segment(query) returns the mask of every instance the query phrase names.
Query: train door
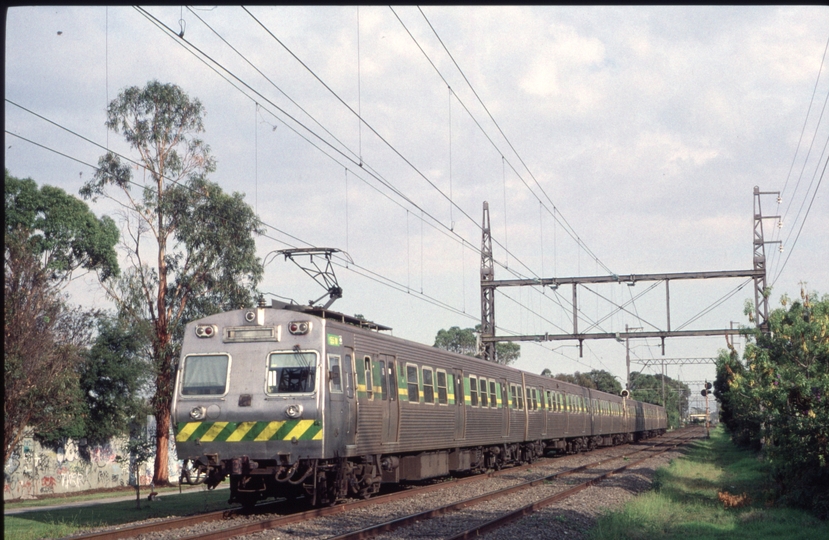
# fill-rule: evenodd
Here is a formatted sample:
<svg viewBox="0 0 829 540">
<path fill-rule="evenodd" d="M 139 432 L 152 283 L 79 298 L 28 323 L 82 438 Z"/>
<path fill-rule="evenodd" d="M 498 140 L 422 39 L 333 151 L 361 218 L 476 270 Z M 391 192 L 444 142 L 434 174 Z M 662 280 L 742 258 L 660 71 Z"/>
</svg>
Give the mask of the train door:
<svg viewBox="0 0 829 540">
<path fill-rule="evenodd" d="M 356 444 L 357 409 L 355 397 L 356 396 L 354 366 L 353 362 L 354 354 L 353 348 L 349 347 L 345 347 L 341 365 L 344 401 L 345 405 L 345 421 L 343 425 L 346 426 L 345 442 L 348 446 Z"/>
<path fill-rule="evenodd" d="M 543 420 L 541 428 L 542 428 L 542 435 L 545 436 L 547 435 L 548 427 L 548 415 L 547 410 L 548 398 L 543 387 L 538 388 L 539 396 L 539 401 L 540 411 L 542 415 Z"/>
<path fill-rule="evenodd" d="M 465 440 L 465 412 L 466 414 L 464 387 L 463 371 L 459 369 L 455 369 L 453 373 L 455 385 L 454 391 L 455 397 L 455 440 Z"/>
<path fill-rule="evenodd" d="M 589 420 L 589 429 L 591 434 L 595 435 L 599 433 L 595 415 L 597 414 L 596 408 L 597 400 L 592 397 L 592 391 L 588 390 L 588 396 L 587 400 Z"/>
<path fill-rule="evenodd" d="M 506 379 L 501 379 L 501 391 L 502 421 L 501 425 L 502 429 L 501 433 L 502 437 L 508 437 L 510 429 L 510 409 L 508 387 Z"/>
<path fill-rule="evenodd" d="M 396 365 L 393 357 L 385 355 L 378 355 L 381 373 L 381 384 L 383 387 L 383 403 L 385 407 L 384 418 L 385 420 L 384 425 L 382 443 L 397 443 L 398 439 L 399 411 L 399 404 L 398 385 L 396 375 Z"/>
<path fill-rule="evenodd" d="M 336 448 L 340 448 L 346 436 L 346 410 L 347 406 L 344 392 L 343 361 L 343 355 L 329 352 L 327 358 L 326 380 L 327 384 L 326 392 L 328 399 L 325 416 L 326 444 Z"/>
</svg>

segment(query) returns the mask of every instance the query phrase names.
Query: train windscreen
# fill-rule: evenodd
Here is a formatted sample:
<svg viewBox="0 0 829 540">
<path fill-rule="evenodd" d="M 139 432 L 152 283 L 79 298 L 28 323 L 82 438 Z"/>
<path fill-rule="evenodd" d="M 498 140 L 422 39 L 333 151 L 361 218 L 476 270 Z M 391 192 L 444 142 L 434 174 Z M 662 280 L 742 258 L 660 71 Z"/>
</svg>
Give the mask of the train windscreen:
<svg viewBox="0 0 829 540">
<path fill-rule="evenodd" d="M 316 352 L 283 351 L 271 353 L 269 359 L 268 381 L 267 390 L 270 394 L 291 393 L 309 393 L 315 390 L 316 366 Z"/>
<path fill-rule="evenodd" d="M 185 357 L 182 387 L 181 391 L 182 395 L 223 395 L 226 390 L 229 356 L 222 354 L 212 355 L 189 355 Z"/>
</svg>

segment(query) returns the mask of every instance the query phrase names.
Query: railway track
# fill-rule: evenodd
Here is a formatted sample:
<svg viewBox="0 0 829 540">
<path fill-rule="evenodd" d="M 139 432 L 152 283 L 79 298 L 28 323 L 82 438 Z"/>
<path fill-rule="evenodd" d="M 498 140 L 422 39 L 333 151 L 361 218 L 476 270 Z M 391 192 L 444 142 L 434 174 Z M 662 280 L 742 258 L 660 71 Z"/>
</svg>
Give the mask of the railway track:
<svg viewBox="0 0 829 540">
<path fill-rule="evenodd" d="M 579 492 L 596 483 L 700 435 L 698 428 L 675 433 L 671 439 L 662 438 L 644 443 L 602 449 L 593 453 L 541 460 L 533 464 L 417 487 L 364 500 L 352 501 L 332 507 L 298 511 L 285 502 L 269 503 L 257 506 L 254 513 L 240 509 L 215 512 L 124 527 L 73 537 L 72 540 L 110 540 L 141 537 L 145 538 L 173 536 L 190 540 L 217 540 L 242 536 L 325 518 L 332 518 L 339 514 L 354 513 L 360 509 L 411 499 L 437 491 L 483 482 L 489 479 L 508 478 L 529 470 L 537 470 L 544 465 L 559 466 L 573 458 L 589 456 L 601 459 L 524 481 L 477 496 L 462 498 L 454 502 L 392 518 L 361 527 L 347 533 L 331 536 L 331 540 L 372 538 L 403 527 L 407 527 L 502 498 L 515 499 L 517 493 L 540 488 L 550 488 L 552 482 L 619 460 L 635 460 L 562 490 L 560 485 L 557 492 L 489 520 L 456 534 L 453 538 L 470 538 L 511 522 L 538 509 Z M 187 530 L 195 527 L 202 528 L 209 522 L 224 522 L 218 529 L 189 534 Z M 629 450 L 621 455 L 603 456 L 617 453 L 621 449 Z M 257 517 L 266 513 L 281 514 L 276 516 Z M 339 531 L 348 527 L 340 526 Z"/>
</svg>

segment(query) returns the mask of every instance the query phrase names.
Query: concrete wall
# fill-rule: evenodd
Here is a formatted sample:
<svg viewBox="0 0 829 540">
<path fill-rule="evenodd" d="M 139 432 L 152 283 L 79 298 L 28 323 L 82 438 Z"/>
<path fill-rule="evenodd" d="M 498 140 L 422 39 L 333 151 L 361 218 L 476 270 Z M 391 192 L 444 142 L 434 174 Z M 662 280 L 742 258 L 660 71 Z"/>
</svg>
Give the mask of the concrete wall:
<svg viewBox="0 0 829 540">
<path fill-rule="evenodd" d="M 113 439 L 103 444 L 89 445 L 82 438 L 79 442 L 68 438 L 56 448 L 44 448 L 31 436 L 27 436 L 12 454 L 4 469 L 4 488 L 3 499 L 34 498 L 44 494 L 75 492 L 96 489 L 134 485 L 136 479 L 130 472 L 129 463 L 117 460 L 121 456 L 126 456 L 126 438 Z M 170 439 L 169 479 L 176 483 L 180 474 L 180 464 L 177 458 L 173 435 Z M 139 467 L 138 478 L 140 485 L 149 485 L 154 472 L 153 458 Z M 147 425 L 147 433 L 154 434 L 155 427 L 154 418 Z"/>
</svg>

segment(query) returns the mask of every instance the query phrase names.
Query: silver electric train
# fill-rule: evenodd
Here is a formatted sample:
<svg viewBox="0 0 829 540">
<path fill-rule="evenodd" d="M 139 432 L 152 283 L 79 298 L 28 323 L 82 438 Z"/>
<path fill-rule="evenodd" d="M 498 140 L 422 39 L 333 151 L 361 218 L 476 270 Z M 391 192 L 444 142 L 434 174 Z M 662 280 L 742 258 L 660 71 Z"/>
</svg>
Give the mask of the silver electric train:
<svg viewBox="0 0 829 540">
<path fill-rule="evenodd" d="M 230 501 L 249 506 L 266 497 L 304 497 L 313 505 L 328 505 L 349 497 L 368 497 L 378 492 L 382 483 L 412 482 L 450 474 L 479 472 L 534 460 L 548 452 L 570 453 L 657 436 L 667 430 L 664 408 L 583 387 L 390 336 L 387 327 L 325 309 L 276 303 L 211 315 L 187 325 L 177 372 L 173 410 L 178 457 L 184 460 L 182 483 L 206 483 L 210 489 L 230 477 Z"/>
</svg>

